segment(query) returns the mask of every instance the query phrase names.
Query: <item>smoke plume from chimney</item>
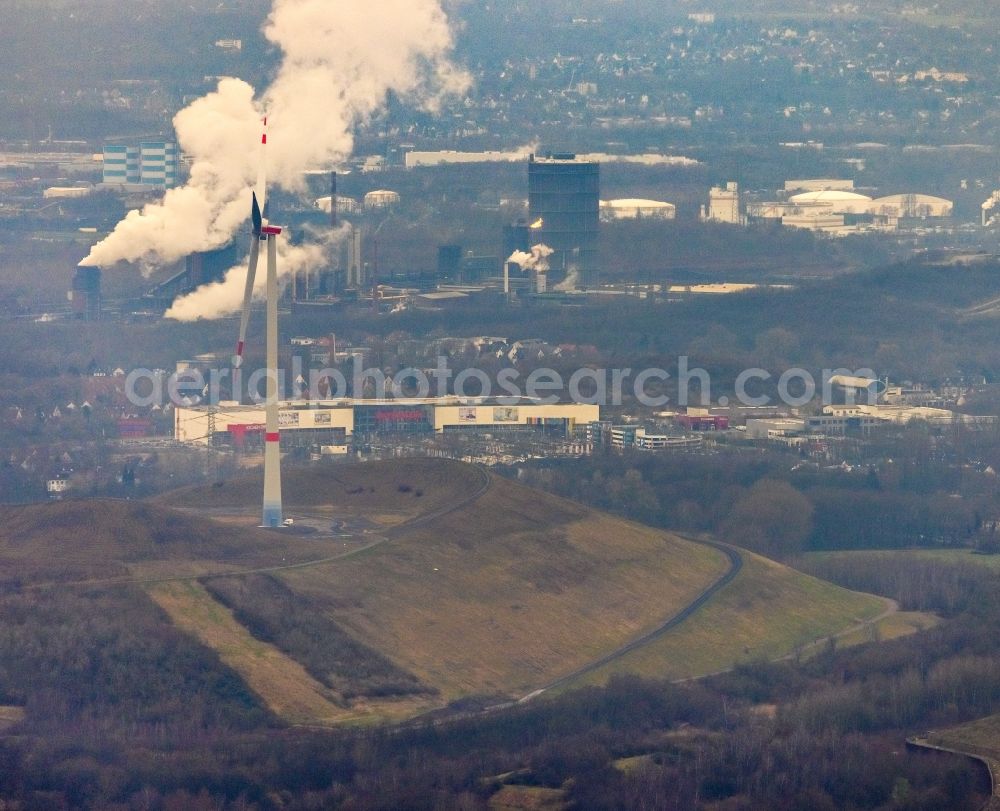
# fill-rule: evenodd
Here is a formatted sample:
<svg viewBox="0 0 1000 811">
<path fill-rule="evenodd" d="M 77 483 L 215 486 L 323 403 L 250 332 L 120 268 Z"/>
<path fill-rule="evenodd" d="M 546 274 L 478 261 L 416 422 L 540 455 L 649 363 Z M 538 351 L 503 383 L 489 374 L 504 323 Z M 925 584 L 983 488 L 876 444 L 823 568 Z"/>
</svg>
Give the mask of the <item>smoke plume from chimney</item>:
<svg viewBox="0 0 1000 811">
<path fill-rule="evenodd" d="M 337 0 L 276 0 L 264 28 L 266 38 L 280 48 L 284 56 L 274 81 L 258 97 L 253 87 L 241 79 L 222 79 L 215 90 L 176 114 L 174 124 L 181 151 L 192 160 L 190 178 L 184 186 L 168 190 L 161 201 L 129 213 L 106 239 L 96 245 L 81 265 L 108 266 L 122 260 L 152 266 L 169 264 L 193 252 L 227 245 L 247 219 L 251 189 L 257 177 L 261 117 L 268 114 L 268 183 L 290 191 L 302 190 L 304 170 L 339 164 L 352 153 L 354 127 L 380 110 L 389 91 L 434 111 L 444 97 L 465 91 L 469 77 L 448 60 L 454 43 L 440 0 Z M 172 318 L 211 317 L 240 309 L 241 297 L 232 271 L 223 283 L 192 294 L 172 308 Z M 289 274 L 296 262 L 321 262 L 320 252 L 284 246 L 280 271 Z"/>
<path fill-rule="evenodd" d="M 530 252 L 516 251 L 505 261 L 508 263 L 512 262 L 518 264 L 524 271 L 535 270 L 546 273 L 549 269 L 548 257 L 554 253 L 554 250 L 548 246 L 543 244 L 533 245 Z"/>
</svg>

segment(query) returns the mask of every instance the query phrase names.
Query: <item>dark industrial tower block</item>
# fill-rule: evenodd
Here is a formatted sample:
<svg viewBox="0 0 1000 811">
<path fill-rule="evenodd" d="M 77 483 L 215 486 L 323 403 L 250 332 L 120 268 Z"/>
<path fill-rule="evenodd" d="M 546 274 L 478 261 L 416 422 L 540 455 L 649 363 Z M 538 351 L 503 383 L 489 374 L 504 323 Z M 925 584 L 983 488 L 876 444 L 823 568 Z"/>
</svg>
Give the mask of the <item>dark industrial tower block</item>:
<svg viewBox="0 0 1000 811">
<path fill-rule="evenodd" d="M 572 154 L 554 154 L 546 157 L 531 156 L 528 167 L 529 191 L 529 207 L 533 244 L 544 243 L 555 251 L 549 261 L 554 274 L 565 275 L 574 281 L 578 287 L 596 285 L 599 267 L 598 245 L 600 198 L 599 163 L 579 160 Z"/>
</svg>

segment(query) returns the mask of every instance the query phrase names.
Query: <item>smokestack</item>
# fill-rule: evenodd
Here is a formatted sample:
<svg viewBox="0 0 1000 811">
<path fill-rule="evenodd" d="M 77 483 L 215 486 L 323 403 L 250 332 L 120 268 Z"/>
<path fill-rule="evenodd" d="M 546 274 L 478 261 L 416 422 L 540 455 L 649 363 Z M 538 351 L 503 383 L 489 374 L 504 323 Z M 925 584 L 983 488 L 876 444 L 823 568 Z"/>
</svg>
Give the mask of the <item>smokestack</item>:
<svg viewBox="0 0 1000 811">
<path fill-rule="evenodd" d="M 331 228 L 336 230 L 337 224 L 337 200 L 338 196 L 337 185 L 337 172 L 332 170 L 330 179 L 331 201 Z"/>
</svg>

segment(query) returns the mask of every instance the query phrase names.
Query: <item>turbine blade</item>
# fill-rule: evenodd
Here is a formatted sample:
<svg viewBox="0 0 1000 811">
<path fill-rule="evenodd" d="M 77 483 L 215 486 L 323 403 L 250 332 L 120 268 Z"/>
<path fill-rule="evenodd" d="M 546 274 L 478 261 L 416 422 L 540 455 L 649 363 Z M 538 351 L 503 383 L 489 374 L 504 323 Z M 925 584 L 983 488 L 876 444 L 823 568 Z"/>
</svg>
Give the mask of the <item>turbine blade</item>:
<svg viewBox="0 0 1000 811">
<path fill-rule="evenodd" d="M 263 226 L 263 221 L 262 212 L 258 202 L 256 193 L 254 191 L 252 202 L 252 229 L 254 236 L 259 238 L 261 234 L 261 230 Z"/>
<path fill-rule="evenodd" d="M 261 242 L 258 231 L 251 235 L 251 241 L 240 326 L 238 341 L 233 361 L 235 368 L 241 368 L 246 337 L 255 283 L 255 278 L 259 255 L 259 247 Z"/>
</svg>

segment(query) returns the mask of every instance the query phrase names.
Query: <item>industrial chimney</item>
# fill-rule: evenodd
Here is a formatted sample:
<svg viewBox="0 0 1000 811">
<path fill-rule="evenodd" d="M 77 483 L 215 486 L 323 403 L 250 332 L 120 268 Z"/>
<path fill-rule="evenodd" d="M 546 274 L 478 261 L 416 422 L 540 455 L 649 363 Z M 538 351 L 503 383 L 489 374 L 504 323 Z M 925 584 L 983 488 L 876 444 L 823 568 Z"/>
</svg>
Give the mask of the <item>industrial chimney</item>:
<svg viewBox="0 0 1000 811">
<path fill-rule="evenodd" d="M 331 206 L 331 227 L 336 230 L 337 224 L 337 197 L 338 199 L 337 184 L 338 177 L 336 171 L 332 171 L 330 178 Z"/>
</svg>

